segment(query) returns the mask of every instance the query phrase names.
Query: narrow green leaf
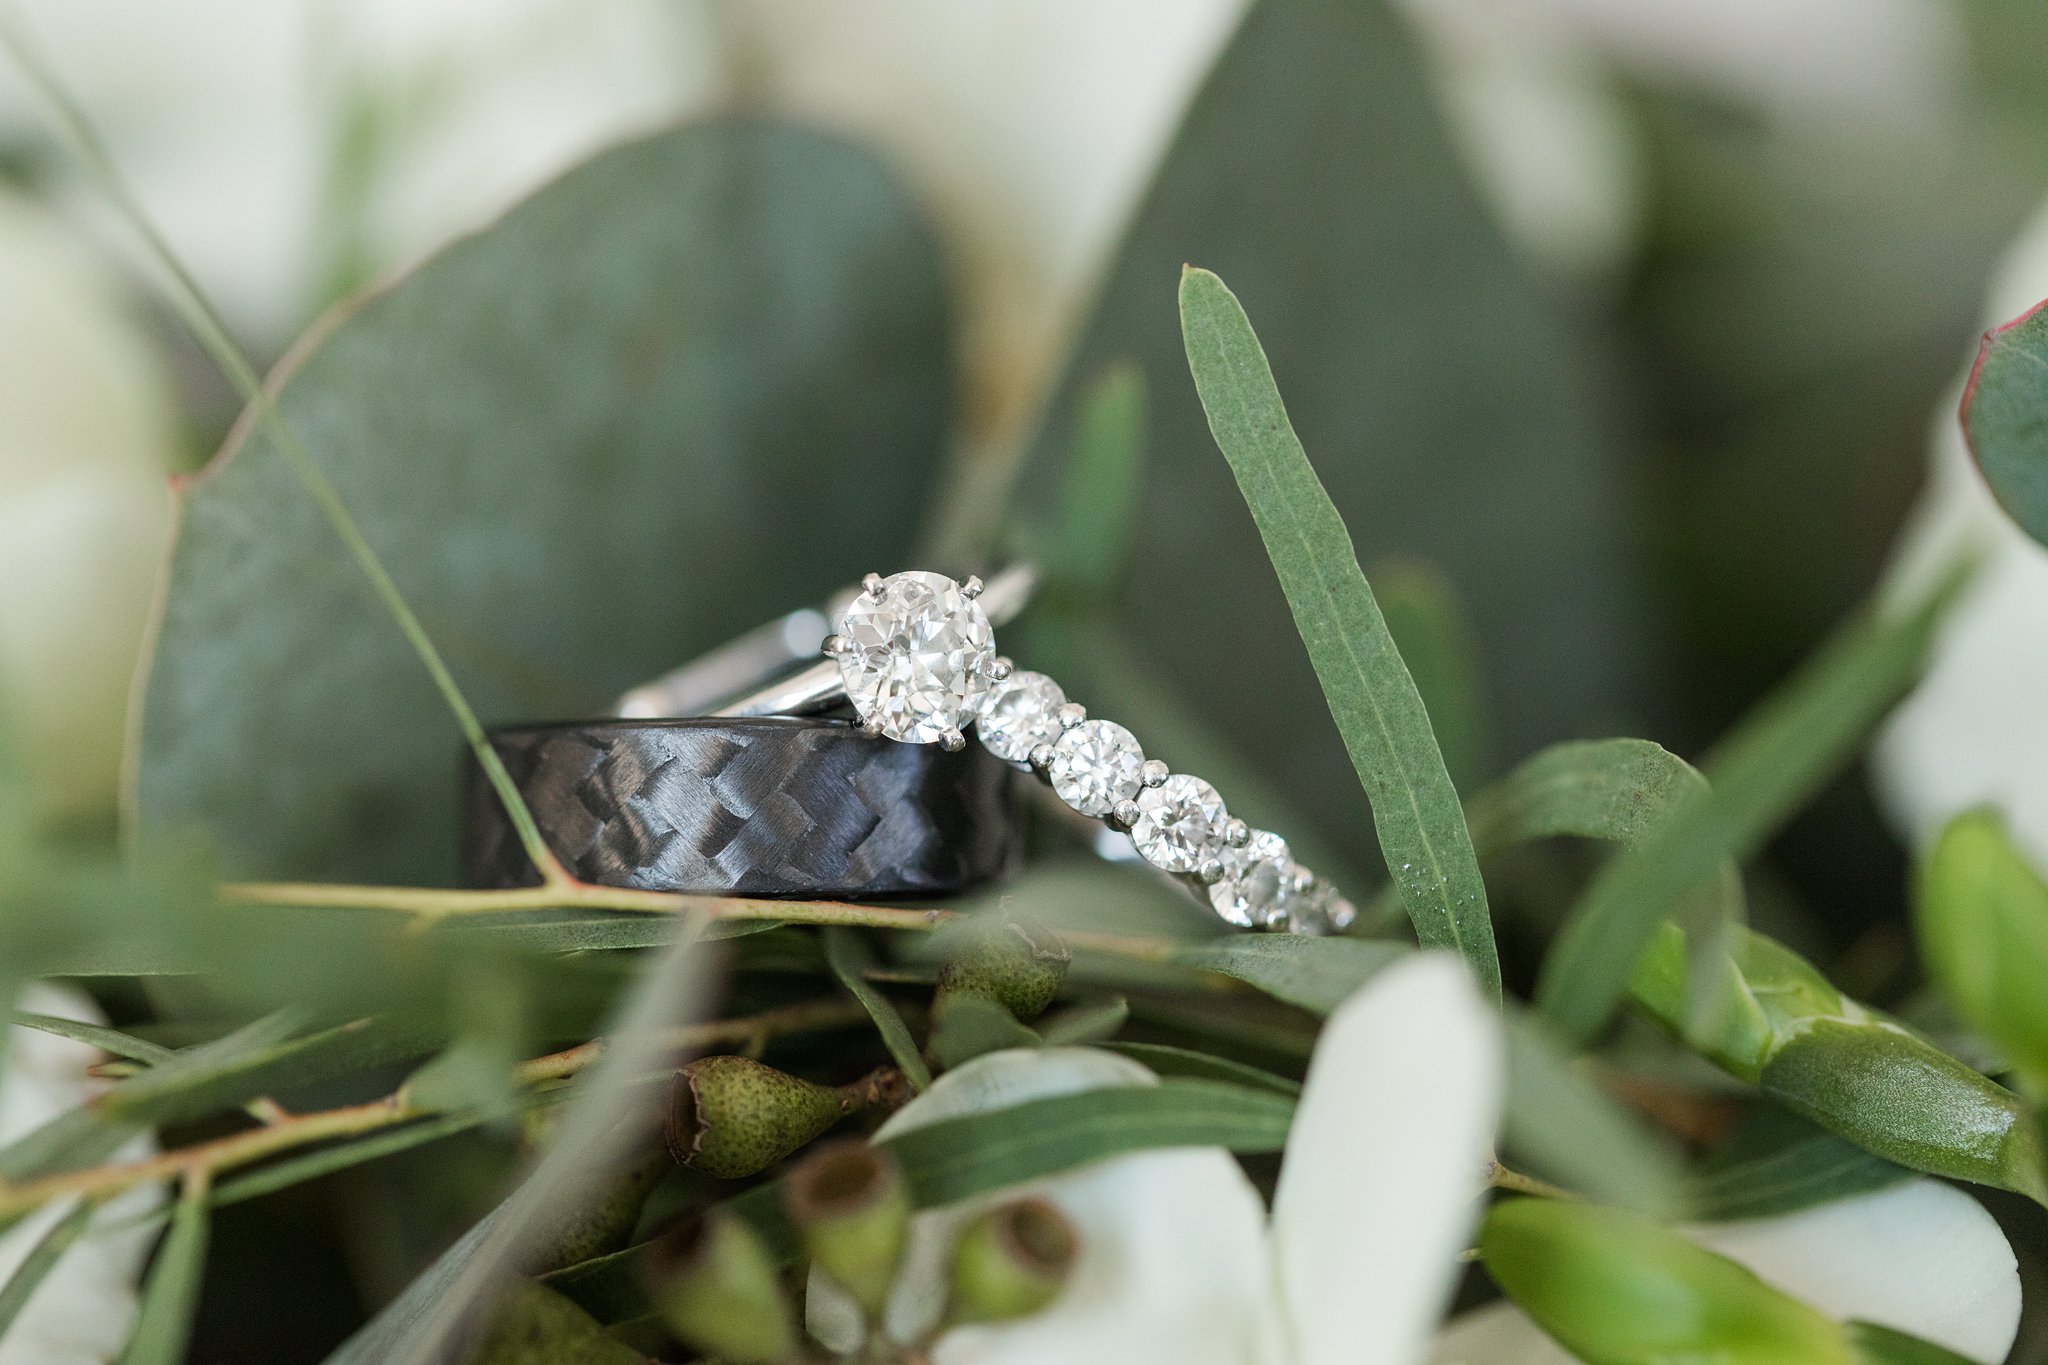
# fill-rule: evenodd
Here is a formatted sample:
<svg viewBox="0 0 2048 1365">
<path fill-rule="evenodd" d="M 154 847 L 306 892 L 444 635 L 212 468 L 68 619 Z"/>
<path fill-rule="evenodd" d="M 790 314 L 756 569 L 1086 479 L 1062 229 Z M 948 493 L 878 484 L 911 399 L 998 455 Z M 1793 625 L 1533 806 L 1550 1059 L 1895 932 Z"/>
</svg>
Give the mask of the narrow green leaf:
<svg viewBox="0 0 2048 1365">
<path fill-rule="evenodd" d="M 917 1092 L 929 1088 L 932 1078 L 913 1036 L 894 1005 L 865 979 L 864 972 L 873 965 L 873 956 L 856 930 L 840 926 L 825 927 L 822 934 L 828 963 L 836 977 L 869 1014 L 895 1062 Z"/>
<path fill-rule="evenodd" d="M 1687 1212 L 1682 1185 L 1683 1157 L 1671 1142 L 1626 1111 L 1574 1068 L 1570 1058 L 1550 1042 L 1538 1022 L 1519 1011 L 1511 1011 L 1507 1027 L 1508 1089 L 1505 1118 L 1505 1144 L 1517 1167 L 1607 1203 L 1623 1205 L 1668 1218 Z"/>
<path fill-rule="evenodd" d="M 540 1275 L 539 1282 L 571 1300 L 601 1323 L 612 1324 L 639 1318 L 655 1311 L 646 1294 L 645 1244 L 637 1244 Z"/>
<path fill-rule="evenodd" d="M 1335 937 L 1311 938 L 1279 934 L 1234 936 L 1175 948 L 1171 959 L 1180 964 L 1230 976 L 1282 1001 L 1321 1014 L 1327 1014 L 1372 976 L 1401 958 L 1409 949 L 1396 943 Z"/>
<path fill-rule="evenodd" d="M 42 1282 L 86 1227 L 94 1211 L 93 1204 L 81 1201 L 67 1213 L 43 1230 L 4 1284 L 0 1284 L 0 1342 L 4 1342 L 13 1323 Z"/>
<path fill-rule="evenodd" d="M 196 1182 L 187 1182 L 148 1276 L 135 1330 L 120 1365 L 179 1365 L 184 1359 L 204 1269 L 209 1227 L 205 1185 Z"/>
<path fill-rule="evenodd" d="M 1113 1037 L 1129 1019 L 1130 1013 L 1128 1002 L 1120 996 L 1100 1003 L 1076 1005 L 1038 1022 L 1038 1031 L 1048 1045 L 1062 1046 L 1096 1044 Z"/>
<path fill-rule="evenodd" d="M 18 1180 L 53 1169 L 75 1169 L 104 1159 L 144 1125 L 158 1118 L 207 1112 L 186 1108 L 186 1098 L 192 1091 L 219 1087 L 223 1079 L 245 1070 L 273 1051 L 299 1024 L 291 1015 L 281 1013 L 262 1018 L 219 1040 L 182 1051 L 142 1075 L 119 1082 L 94 1101 L 65 1113 L 0 1149 L 0 1177 Z M 258 1089 L 219 1102 L 234 1103 L 263 1093 Z"/>
<path fill-rule="evenodd" d="M 1267 1089 L 1292 1098 L 1301 1092 L 1300 1082 L 1227 1058 L 1191 1049 L 1168 1045 L 1119 1041 L 1101 1044 L 1103 1048 L 1132 1058 L 1162 1077 L 1182 1077 L 1223 1081 Z"/>
<path fill-rule="evenodd" d="M 1491 741 L 1484 670 L 1468 608 L 1450 579 L 1435 564 L 1404 558 L 1375 564 L 1370 579 L 1390 635 L 1423 700 L 1453 783 L 1464 790 L 1488 777 Z"/>
<path fill-rule="evenodd" d="M 1560 836 L 1599 839 L 1632 849 L 1688 799 L 1702 799 L 1709 787 L 1693 766 L 1651 741 L 1628 738 L 1560 743 L 1538 752 L 1467 804 L 1467 815 L 1476 848 L 1483 858 L 1520 843 Z M 1740 873 L 1733 862 L 1724 860 L 1707 888 L 1681 900 L 1677 918 L 1686 932 L 1692 975 L 1691 1008 L 1698 1012 L 1714 1006 L 1713 982 L 1707 978 L 1728 949 L 1730 928 L 1742 922 L 1746 914 Z"/>
<path fill-rule="evenodd" d="M 479 1319 L 516 1275 L 516 1267 L 539 1239 L 553 1234 L 623 1162 L 630 1149 L 649 1138 L 647 1110 L 634 1099 L 646 1078 L 674 1064 L 665 1040 L 674 1029 L 695 1020 L 701 1007 L 707 955 L 696 944 L 697 917 L 691 917 L 687 931 L 643 972 L 616 1017 L 601 1031 L 611 1040 L 595 1067 L 581 1081 L 536 1167 L 513 1193 L 327 1358 L 327 1365 L 426 1365 L 447 1360 L 459 1335 L 482 1325 Z"/>
<path fill-rule="evenodd" d="M 1045 1099 L 920 1127 L 882 1144 L 901 1162 L 920 1206 L 941 1205 L 1127 1152 L 1160 1147 L 1220 1146 L 1241 1152 L 1276 1152 L 1284 1145 L 1293 1111 L 1292 1101 L 1269 1090 L 1206 1080 L 1168 1079 L 1155 1086 L 1116 1087 Z"/>
<path fill-rule="evenodd" d="M 1018 1021 L 1007 1008 L 993 1000 L 975 995 L 952 995 L 933 1011 L 930 1034 L 930 1050 L 935 1064 L 947 1071 L 985 1053 L 1014 1048 L 1036 1048 L 1046 1042 L 1036 1031 Z"/>
<path fill-rule="evenodd" d="M 1583 1044 L 1605 1023 L 1662 921 L 1674 915 L 1686 898 L 1707 885 L 1731 861 L 1744 861 L 1850 755 L 1918 675 L 1934 632 L 1965 579 L 1960 567 L 1909 605 L 1870 608 L 1848 625 L 1803 668 L 1747 716 L 1702 765 L 1712 790 L 1686 795 L 1667 819 L 1601 870 L 1543 961 L 1536 1002 L 1565 1040 Z"/>
<path fill-rule="evenodd" d="M 1128 362 L 1107 366 L 1091 381 L 1081 399 L 1071 451 L 1061 483 L 1057 530 L 1041 562 L 1061 586 L 1096 600 L 1111 593 L 1131 549 L 1138 518 L 1137 495 L 1143 472 L 1146 408 L 1143 373 Z"/>
<path fill-rule="evenodd" d="M 2030 536 L 2048 545 L 2048 305 L 2042 305 L 1986 335 L 1962 403 L 1962 418 L 1969 445 L 1987 481 L 2003 507 Z"/>
<path fill-rule="evenodd" d="M 1500 973 L 1484 887 L 1455 787 L 1450 780 L 1423 702 L 1390 636 L 1342 521 L 1296 439 L 1262 349 L 1238 301 L 1214 274 L 1190 267 L 1181 277 L 1181 311 L 1189 362 L 1214 438 L 1228 461 L 1258 527 L 1335 720 L 1370 801 L 1383 857 L 1423 945 L 1452 947 L 1463 955 L 1488 993 L 1499 998 Z"/>
<path fill-rule="evenodd" d="M 16 1012 L 10 1017 L 13 1024 L 83 1043 L 120 1058 L 152 1065 L 168 1060 L 176 1054 L 173 1050 L 107 1027 L 44 1014 Z"/>
<path fill-rule="evenodd" d="M 1846 1325 L 1847 1334 L 1857 1365 L 1977 1365 L 1971 1359 L 1936 1344 L 1894 1329 L 1866 1322 L 1853 1321 Z"/>
<path fill-rule="evenodd" d="M 406 1126 L 327 1146 L 303 1155 L 277 1161 L 221 1182 L 214 1190 L 210 1201 L 213 1207 L 223 1207 L 276 1192 L 348 1168 L 394 1154 L 474 1128 L 487 1119 L 482 1113 L 446 1114 Z"/>
<path fill-rule="evenodd" d="M 1766 1106 L 1688 1182 L 1688 1213 L 1697 1220 L 1720 1221 L 1775 1216 L 1890 1187 L 1913 1177 L 1913 1171 L 1877 1156 L 1776 1106 Z"/>
</svg>

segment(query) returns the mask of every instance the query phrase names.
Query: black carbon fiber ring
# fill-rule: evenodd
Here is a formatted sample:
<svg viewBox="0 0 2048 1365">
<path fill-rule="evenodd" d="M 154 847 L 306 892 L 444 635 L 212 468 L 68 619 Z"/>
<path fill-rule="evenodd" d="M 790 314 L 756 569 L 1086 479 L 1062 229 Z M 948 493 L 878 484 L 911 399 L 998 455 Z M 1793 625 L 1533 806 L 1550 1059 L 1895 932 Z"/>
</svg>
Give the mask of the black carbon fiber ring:
<svg viewBox="0 0 2048 1365">
<path fill-rule="evenodd" d="M 1008 871 L 1020 851 L 1013 769 L 975 745 L 957 752 L 868 738 L 848 722 L 818 719 L 704 718 L 604 720 L 495 729 L 490 736 L 550 846 L 572 874 L 591 883 L 637 889 L 783 898 L 866 899 L 950 894 L 988 881 Z M 471 883 L 484 888 L 528 885 L 537 880 L 496 797 L 470 761 L 466 861 Z"/>
</svg>

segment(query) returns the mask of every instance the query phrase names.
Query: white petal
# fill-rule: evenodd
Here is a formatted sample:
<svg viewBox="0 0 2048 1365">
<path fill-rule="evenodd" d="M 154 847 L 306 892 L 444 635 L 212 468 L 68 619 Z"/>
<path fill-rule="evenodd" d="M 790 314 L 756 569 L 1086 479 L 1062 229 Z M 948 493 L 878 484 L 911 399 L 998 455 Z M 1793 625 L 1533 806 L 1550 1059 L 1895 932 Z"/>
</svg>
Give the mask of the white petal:
<svg viewBox="0 0 2048 1365">
<path fill-rule="evenodd" d="M 1269 1282 L 1263 1205 L 1233 1159 L 1220 1149 L 1199 1148 L 1138 1153 L 1103 1161 L 1077 1171 L 916 1215 L 901 1285 L 888 1314 L 892 1335 L 907 1341 L 926 1331 L 939 1312 L 951 1246 L 961 1224 L 996 1201 L 1031 1193 L 1053 1200 L 1075 1224 L 1082 1247 L 1067 1290 L 1044 1312 L 1012 1323 L 954 1329 L 940 1338 L 932 1356 L 937 1365 L 1033 1365 L 1048 1361 L 1114 1361 L 1136 1365 L 1239 1365 L 1252 1355 Z M 987 1054 L 947 1074 L 878 1130 L 885 1137 L 944 1119 L 1107 1086 L 1157 1083 L 1151 1072 L 1128 1059 L 1091 1049 L 1057 1048 Z M 839 1341 L 847 1336 L 844 1308 L 813 1279 L 810 1314 Z"/>
<path fill-rule="evenodd" d="M 1428 1365 L 1577 1365 L 1577 1360 L 1546 1334 L 1519 1308 L 1504 1300 L 1458 1316 L 1437 1336 Z"/>
<path fill-rule="evenodd" d="M 1409 1365 L 1420 1358 L 1457 1275 L 1456 1255 L 1466 1247 L 1478 1212 L 1482 1173 L 1499 1121 L 1503 1067 L 1497 1014 L 1482 1000 L 1461 963 L 1447 954 L 1427 953 L 1387 970 L 1332 1013 L 1313 1056 L 1276 1194 L 1272 1230 L 1279 1293 L 1298 1365 Z"/>
<path fill-rule="evenodd" d="M 1125 1365 L 1240 1365 L 1253 1358 L 1266 1305 L 1265 1209 L 1233 1158 L 1217 1148 L 1167 1150 L 1122 1156 L 1028 1188 L 1059 1205 L 1077 1227 L 1082 1249 L 1066 1291 L 1045 1311 L 1012 1323 L 955 1329 L 938 1341 L 934 1365 L 1044 1365 L 1048 1362 L 1115 1362 Z"/>
<path fill-rule="evenodd" d="M 1956 414 L 1962 376 L 1954 391 L 1943 396 L 1932 417 L 1933 437 L 1928 486 L 1895 554 L 1900 565 L 1922 578 L 1947 562 L 1958 548 L 1972 544 L 1984 558 L 1978 575 L 1942 626 L 1925 677 L 1883 729 L 1872 755 L 1877 788 L 1899 824 L 1918 842 L 1926 842 L 1958 811 L 1991 804 L 2009 819 L 2017 840 L 2048 868 L 2048 769 L 2037 758 L 2048 745 L 2048 710 L 2038 703 L 2048 684 L 2048 555 L 1999 508 L 1965 446 Z M 2014 242 L 1993 283 L 1983 320 L 1988 327 L 2009 321 L 2048 295 L 2048 204 Z"/>
<path fill-rule="evenodd" d="M 1766 1281 L 1838 1319 L 1861 1319 L 1920 1336 L 1978 1361 L 2003 1361 L 2016 1337 L 2022 1296 L 2014 1254 L 1995 1221 L 1972 1196 L 1936 1181 L 1917 1179 L 1897 1187 L 1778 1217 L 1699 1226 L 1686 1231 L 1698 1243 L 1747 1265 Z"/>
<path fill-rule="evenodd" d="M 0 1365 L 105 1365 L 123 1350 L 137 1311 L 136 1279 L 155 1231 L 144 1226 L 116 1233 L 95 1231 L 66 1251 L 0 1340 Z M 0 1134 L 16 1135 L 76 1106 L 105 1087 L 86 1073 L 101 1054 L 92 1047 L 17 1026 L 8 1037 L 10 1065 L 0 1084 Z M 69 1205 L 52 1205 L 0 1234 L 0 1283 L 12 1275 L 46 1230 L 69 1212 Z M 104 1022 L 91 1000 L 77 991 L 35 983 L 20 995 L 17 1008 L 94 1023 Z M 109 1202 L 95 1217 L 99 1228 L 124 1223 L 155 1205 L 161 1196 L 155 1187 L 139 1187 Z M 149 1155 L 154 1145 L 144 1136 L 127 1145 L 114 1159 L 133 1160 Z"/>
</svg>

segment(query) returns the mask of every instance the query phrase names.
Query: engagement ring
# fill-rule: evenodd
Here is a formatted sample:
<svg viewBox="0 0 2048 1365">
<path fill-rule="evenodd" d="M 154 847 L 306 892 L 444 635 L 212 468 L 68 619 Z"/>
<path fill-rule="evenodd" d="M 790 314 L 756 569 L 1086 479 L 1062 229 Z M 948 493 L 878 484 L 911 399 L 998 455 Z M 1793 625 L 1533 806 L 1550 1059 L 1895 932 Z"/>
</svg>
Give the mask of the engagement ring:
<svg viewBox="0 0 2048 1365">
<path fill-rule="evenodd" d="M 819 646 L 829 662 L 720 710 L 723 715 L 756 715 L 762 707 L 815 710 L 849 701 L 865 734 L 906 743 L 962 748 L 971 730 L 991 753 L 1018 768 L 1037 772 L 1067 806 L 1129 835 L 1143 860 L 1182 881 L 1234 927 L 1317 934 L 1341 931 L 1353 922 L 1357 911 L 1336 889 L 1294 860 L 1284 839 L 1231 816 L 1213 785 L 1146 756 L 1133 732 L 1111 721 L 1090 718 L 1050 677 L 1014 668 L 996 649 L 989 607 L 994 600 L 1013 611 L 1019 586 L 1011 579 L 957 581 L 938 574 L 914 571 L 866 578 L 863 589 L 837 613 L 832 632 Z"/>
</svg>

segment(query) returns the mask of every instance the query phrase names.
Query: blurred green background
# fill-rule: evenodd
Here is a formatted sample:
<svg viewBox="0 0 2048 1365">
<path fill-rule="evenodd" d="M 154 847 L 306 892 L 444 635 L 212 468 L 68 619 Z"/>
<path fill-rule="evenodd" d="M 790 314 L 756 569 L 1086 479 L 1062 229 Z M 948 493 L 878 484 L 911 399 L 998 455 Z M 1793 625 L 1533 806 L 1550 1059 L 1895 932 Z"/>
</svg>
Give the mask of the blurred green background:
<svg viewBox="0 0 2048 1365">
<path fill-rule="evenodd" d="M 1255 317 L 1296 424 L 1384 597 L 1465 792 L 1547 742 L 1644 734 L 1693 759 L 1875 588 L 1926 479 L 1931 441 L 1984 322 L 1989 281 L 2048 188 L 2048 11 L 2032 0 L 1705 5 L 1673 0 L 1266 0 L 1098 4 L 530 3 L 496 6 L 57 2 L 24 7 L 152 211 L 259 358 L 289 358 L 283 400 L 490 721 L 587 712 L 644 676 L 871 570 L 979 568 L 1019 549 L 1052 556 L 1048 600 L 1006 645 L 1089 703 L 1133 714 L 1151 752 L 1213 774 L 1239 807 L 1370 868 L 1369 818 L 1275 583 L 1188 382 L 1173 293 L 1184 260 L 1219 270 Z M 0 90 L 0 680 L 46 810 L 80 842 L 112 837 L 130 676 L 171 529 L 160 486 L 229 446 L 236 461 L 182 485 L 183 522 L 131 743 L 129 815 L 150 830 L 205 829 L 230 868 L 250 875 L 451 881 L 457 744 L 444 711 L 268 447 L 229 433 L 237 404 L 153 296 L 20 90 Z M 511 1158 L 483 1137 L 223 1214 L 194 1359 L 313 1360 L 470 1219 Z M 1906 928 L 1908 851 L 1861 771 L 1833 785 L 1752 870 L 1753 915 L 1860 996 L 1903 1008 L 1918 987 Z M 1146 456 L 1126 496 L 1073 494 L 1089 448 L 1080 411 L 1103 374 L 1123 376 Z M 1497 896 L 1508 979 L 1522 987 L 1580 868 L 1561 854 Z M 569 173 L 485 235 L 446 246 L 598 149 L 682 118 L 695 126 Z M 2038 1218 L 2010 1224 L 2037 1290 L 2048 1255 Z M 429 256 L 399 287 L 344 302 Z"/>
</svg>

